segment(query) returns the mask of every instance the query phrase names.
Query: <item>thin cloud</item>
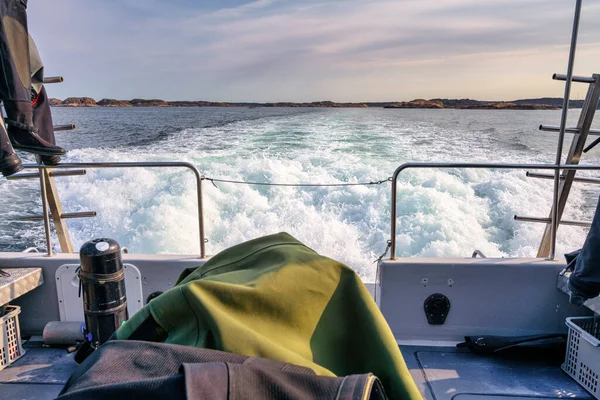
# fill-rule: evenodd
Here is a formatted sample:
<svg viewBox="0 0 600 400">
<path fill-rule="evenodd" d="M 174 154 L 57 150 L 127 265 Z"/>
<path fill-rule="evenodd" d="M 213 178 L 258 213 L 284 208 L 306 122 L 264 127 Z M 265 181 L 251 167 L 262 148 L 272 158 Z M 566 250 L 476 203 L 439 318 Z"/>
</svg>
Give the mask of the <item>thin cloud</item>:
<svg viewBox="0 0 600 400">
<path fill-rule="evenodd" d="M 249 3 L 243 4 L 239 6 L 235 7 L 221 9 L 214 13 L 214 15 L 221 16 L 225 17 L 238 16 L 242 15 L 250 11 L 262 9 L 270 6 L 280 1 L 281 0 L 257 0 Z"/>
<path fill-rule="evenodd" d="M 190 3 L 176 0 L 167 12 L 163 1 L 150 0 L 141 6 L 135 1 L 56 0 L 51 4 L 40 2 L 30 4 L 30 27 L 45 34 L 38 41 L 49 70 L 56 70 L 66 76 L 68 82 L 57 90 L 57 96 L 88 95 L 95 97 L 156 97 L 181 100 L 187 99 L 267 101 L 328 99 L 346 101 L 409 99 L 415 97 L 467 96 L 498 99 L 554 94 L 553 82 L 541 83 L 550 70 L 561 71 L 565 66 L 574 5 L 558 0 L 455 0 L 363 1 L 269 0 Z M 581 30 L 581 46 L 588 46 L 578 60 L 578 73 L 591 73 L 600 60 L 600 53 L 591 45 L 600 32 L 595 22 L 600 7 L 596 4 L 584 8 Z M 494 72 L 494 80 L 506 82 L 502 85 L 475 85 L 473 80 L 485 75 L 486 68 Z M 55 20 L 46 17 L 51 9 Z"/>
</svg>

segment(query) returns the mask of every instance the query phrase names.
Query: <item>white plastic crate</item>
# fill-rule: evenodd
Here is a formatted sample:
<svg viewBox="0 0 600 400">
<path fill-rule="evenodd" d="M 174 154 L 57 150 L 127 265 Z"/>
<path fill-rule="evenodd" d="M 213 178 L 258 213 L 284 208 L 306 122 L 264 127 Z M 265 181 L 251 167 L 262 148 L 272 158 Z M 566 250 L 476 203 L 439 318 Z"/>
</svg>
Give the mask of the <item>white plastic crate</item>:
<svg viewBox="0 0 600 400">
<path fill-rule="evenodd" d="M 575 317 L 571 318 L 567 318 L 566 323 L 569 329 L 568 340 L 565 361 L 561 368 L 598 399 L 600 399 L 600 382 L 599 378 L 600 370 L 600 318 L 588 317 Z"/>
<path fill-rule="evenodd" d="M 2 370 L 25 354 L 21 344 L 18 316 L 20 312 L 20 307 L 16 306 L 6 306 L 4 315 L 0 319 L 0 370 Z"/>
</svg>

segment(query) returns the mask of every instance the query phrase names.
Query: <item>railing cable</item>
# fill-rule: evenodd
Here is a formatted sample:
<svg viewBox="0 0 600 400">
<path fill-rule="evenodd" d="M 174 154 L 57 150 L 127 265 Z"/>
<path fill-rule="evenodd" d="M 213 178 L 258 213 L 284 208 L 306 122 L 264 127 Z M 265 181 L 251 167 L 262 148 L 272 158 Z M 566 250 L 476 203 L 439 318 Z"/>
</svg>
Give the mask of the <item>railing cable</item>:
<svg viewBox="0 0 600 400">
<path fill-rule="evenodd" d="M 217 186 L 215 182 L 225 183 L 240 184 L 250 185 L 267 186 L 294 187 L 338 187 L 359 186 L 380 185 L 392 181 L 392 177 L 382 180 L 365 182 L 345 183 L 327 183 L 323 184 L 317 183 L 285 183 L 263 182 L 246 181 L 215 178 L 204 176 L 202 176 L 202 180 L 210 181 L 216 188 Z"/>
</svg>

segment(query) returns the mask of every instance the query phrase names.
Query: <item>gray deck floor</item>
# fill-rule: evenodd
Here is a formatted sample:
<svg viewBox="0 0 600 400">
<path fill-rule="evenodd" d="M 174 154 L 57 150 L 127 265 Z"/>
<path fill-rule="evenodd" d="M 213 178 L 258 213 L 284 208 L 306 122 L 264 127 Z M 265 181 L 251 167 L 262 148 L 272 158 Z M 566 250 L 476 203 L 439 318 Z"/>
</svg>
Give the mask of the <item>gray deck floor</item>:
<svg viewBox="0 0 600 400">
<path fill-rule="evenodd" d="M 561 399 L 565 398 L 590 399 L 594 398 L 562 371 L 557 361 L 534 356 L 524 353 L 517 357 L 483 356 L 452 348 L 401 346 L 403 354 L 410 371 L 425 399 L 432 400 L 473 400 L 480 399 L 499 400 L 499 397 L 506 397 L 512 400 L 529 399 Z M 43 400 L 55 398 L 62 388 L 76 366 L 72 354 L 67 354 L 65 349 L 44 348 L 39 341 L 31 340 L 25 345 L 27 352 L 23 357 L 4 370 L 0 372 L 0 398 L 7 399 Z"/>
<path fill-rule="evenodd" d="M 503 397 L 514 399 L 562 399 L 567 398 L 594 399 L 589 393 L 560 369 L 560 361 L 536 352 L 521 352 L 508 355 L 480 355 L 471 353 L 467 350 L 452 348 L 401 346 L 402 353 L 414 379 L 425 398 L 429 400 L 464 400 L 487 399 L 498 400 Z"/>
<path fill-rule="evenodd" d="M 40 341 L 33 339 L 24 344 L 26 352 L 24 356 L 0 372 L 0 399 L 41 400 L 54 399 L 60 391 L 77 365 L 73 360 L 73 354 L 68 354 L 65 349 L 51 348 L 43 348 Z"/>
</svg>

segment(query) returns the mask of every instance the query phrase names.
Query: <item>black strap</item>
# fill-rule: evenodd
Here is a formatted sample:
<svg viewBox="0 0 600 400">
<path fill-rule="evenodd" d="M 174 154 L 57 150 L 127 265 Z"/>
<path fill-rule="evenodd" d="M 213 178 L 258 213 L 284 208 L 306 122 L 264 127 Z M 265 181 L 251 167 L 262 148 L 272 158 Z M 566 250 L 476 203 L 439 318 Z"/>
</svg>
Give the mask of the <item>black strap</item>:
<svg viewBox="0 0 600 400">
<path fill-rule="evenodd" d="M 34 132 L 34 127 L 31 125 L 12 120 L 8 119 L 5 119 L 6 124 L 10 127 L 14 127 L 23 130 L 31 132 Z"/>
<path fill-rule="evenodd" d="M 124 268 L 114 273 L 108 274 L 102 274 L 83 271 L 82 269 L 78 269 L 78 275 L 80 280 L 84 280 L 93 283 L 101 283 L 99 284 L 114 282 L 122 280 L 124 273 Z"/>
<path fill-rule="evenodd" d="M 548 340 L 551 339 L 566 339 L 567 335 L 565 334 L 542 334 L 540 335 L 522 336 L 514 337 L 492 336 L 465 336 L 465 342 L 457 344 L 457 348 L 468 348 L 472 353 L 486 354 L 493 353 L 515 347 L 522 344 Z"/>
</svg>

